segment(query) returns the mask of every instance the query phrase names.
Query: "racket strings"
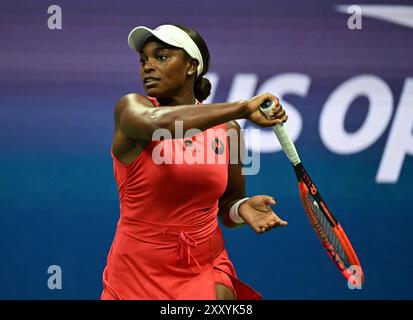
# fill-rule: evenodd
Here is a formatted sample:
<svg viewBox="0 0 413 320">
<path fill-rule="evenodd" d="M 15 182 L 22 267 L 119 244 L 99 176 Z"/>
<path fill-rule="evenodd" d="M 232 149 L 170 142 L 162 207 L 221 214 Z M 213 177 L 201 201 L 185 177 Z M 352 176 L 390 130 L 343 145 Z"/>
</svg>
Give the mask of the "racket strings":
<svg viewBox="0 0 413 320">
<path fill-rule="evenodd" d="M 310 201 L 311 200 L 308 201 L 316 215 L 319 222 L 329 242 L 333 247 L 334 248 L 346 267 L 350 266 L 349 260 L 346 253 L 345 252 L 339 239 L 338 238 L 329 222 L 321 210 L 319 206 L 316 201 Z"/>
<path fill-rule="evenodd" d="M 305 211 L 309 219 L 314 230 L 326 251 L 328 255 L 339 269 L 344 277 L 355 285 L 360 281 L 361 285 L 364 281 L 364 273 L 362 272 L 360 264 L 352 246 L 346 235 L 337 220 L 330 214 L 326 208 L 320 195 L 317 193 L 315 197 L 311 194 L 308 187 L 303 181 L 299 181 L 300 197 Z M 355 266 L 359 268 L 352 269 Z"/>
<path fill-rule="evenodd" d="M 327 250 L 340 269 L 344 269 L 349 266 L 349 261 L 341 245 L 330 224 L 322 212 L 320 212 L 321 210 L 315 210 L 313 205 L 313 201 L 309 198 L 311 197 L 306 190 L 304 198 L 303 199 L 305 204 L 306 210 L 316 231 L 324 245 Z"/>
</svg>

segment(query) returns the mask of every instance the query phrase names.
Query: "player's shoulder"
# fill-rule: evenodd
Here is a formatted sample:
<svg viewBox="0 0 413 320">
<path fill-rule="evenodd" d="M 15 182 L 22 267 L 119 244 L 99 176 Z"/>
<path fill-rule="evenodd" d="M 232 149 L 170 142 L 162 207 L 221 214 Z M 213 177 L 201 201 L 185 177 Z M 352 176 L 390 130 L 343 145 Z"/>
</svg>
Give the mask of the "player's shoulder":
<svg viewBox="0 0 413 320">
<path fill-rule="evenodd" d="M 154 103 L 146 96 L 136 93 L 130 93 L 123 96 L 116 102 L 114 111 L 115 119 L 119 119 L 121 114 L 123 113 L 123 111 L 129 108 L 150 107 L 155 107 Z"/>
<path fill-rule="evenodd" d="M 117 101 L 116 106 L 117 107 L 136 105 L 140 105 L 148 107 L 154 107 L 154 105 L 152 101 L 148 97 L 141 94 L 135 93 L 130 93 L 123 96 Z"/>
</svg>

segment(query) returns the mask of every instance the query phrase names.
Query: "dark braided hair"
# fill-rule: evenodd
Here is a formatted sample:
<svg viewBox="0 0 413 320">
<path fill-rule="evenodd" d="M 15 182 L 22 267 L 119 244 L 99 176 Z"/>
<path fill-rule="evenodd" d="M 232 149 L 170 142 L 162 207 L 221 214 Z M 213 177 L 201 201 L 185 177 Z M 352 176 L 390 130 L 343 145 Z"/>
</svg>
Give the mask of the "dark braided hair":
<svg viewBox="0 0 413 320">
<path fill-rule="evenodd" d="M 196 79 L 194 86 L 194 92 L 196 99 L 201 102 L 205 100 L 210 94 L 211 90 L 211 84 L 209 80 L 203 76 L 208 72 L 210 61 L 210 56 L 208 48 L 205 42 L 199 33 L 187 27 L 180 25 L 174 25 L 187 33 L 195 43 L 200 51 L 203 61 L 203 68 L 202 72 Z"/>
</svg>

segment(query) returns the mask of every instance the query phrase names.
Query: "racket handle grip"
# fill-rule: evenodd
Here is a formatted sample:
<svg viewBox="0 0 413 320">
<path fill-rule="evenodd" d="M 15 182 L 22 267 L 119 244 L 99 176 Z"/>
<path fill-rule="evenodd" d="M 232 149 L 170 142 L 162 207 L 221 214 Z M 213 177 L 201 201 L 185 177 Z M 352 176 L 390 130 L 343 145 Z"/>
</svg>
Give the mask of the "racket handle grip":
<svg viewBox="0 0 413 320">
<path fill-rule="evenodd" d="M 294 166 L 301 162 L 295 146 L 282 123 L 281 123 L 272 127 L 283 150 L 287 156 L 290 161 Z M 272 108 L 274 102 L 271 100 L 266 100 L 260 107 L 261 111 L 269 118 L 269 114 Z"/>
<path fill-rule="evenodd" d="M 283 150 L 287 156 L 290 161 L 294 166 L 300 163 L 301 161 L 298 154 L 295 146 L 282 123 L 274 126 L 273 125 L 273 130 L 275 133 L 281 145 Z"/>
</svg>

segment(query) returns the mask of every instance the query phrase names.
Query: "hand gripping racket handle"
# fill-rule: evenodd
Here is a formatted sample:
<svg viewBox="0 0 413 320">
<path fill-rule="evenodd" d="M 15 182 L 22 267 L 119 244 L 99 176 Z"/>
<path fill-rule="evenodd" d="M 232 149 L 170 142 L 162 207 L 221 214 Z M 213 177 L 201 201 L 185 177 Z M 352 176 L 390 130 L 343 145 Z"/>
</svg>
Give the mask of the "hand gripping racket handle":
<svg viewBox="0 0 413 320">
<path fill-rule="evenodd" d="M 281 123 L 272 127 L 280 143 L 283 150 L 292 164 L 295 166 L 301 162 L 298 154 L 294 144 L 287 132 L 282 123 Z M 267 118 L 271 117 L 269 115 L 274 104 L 273 100 L 268 99 L 263 102 L 260 107 L 261 111 L 266 115 Z"/>
</svg>

